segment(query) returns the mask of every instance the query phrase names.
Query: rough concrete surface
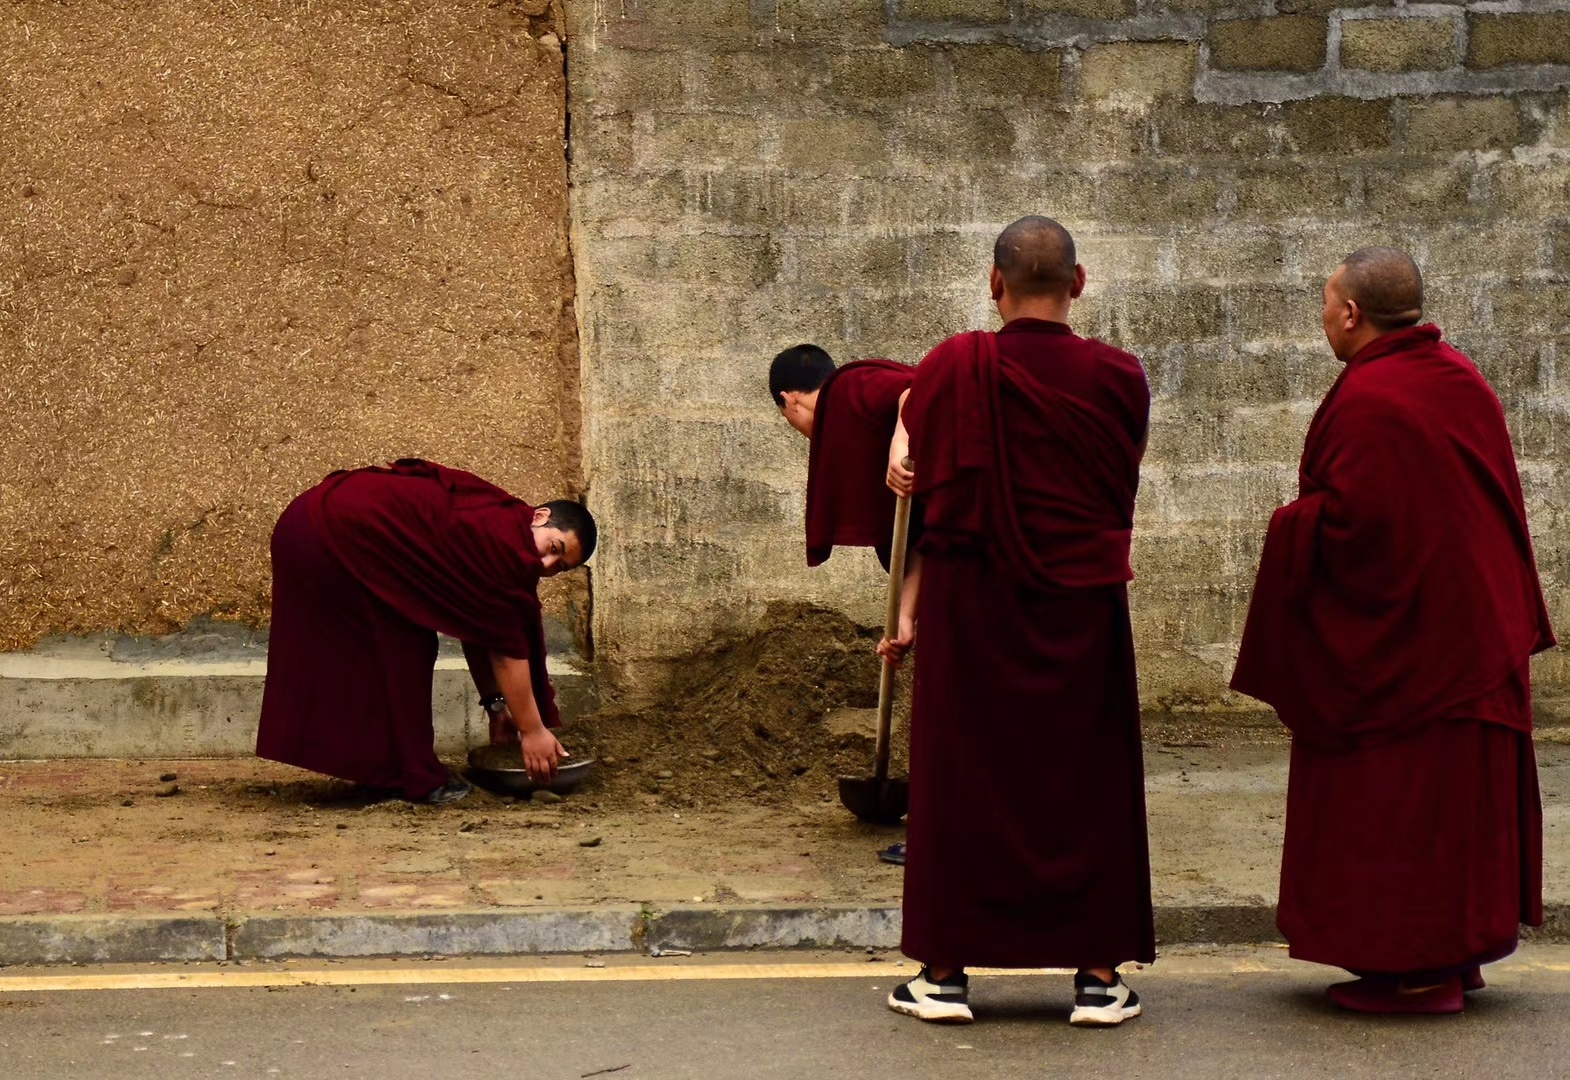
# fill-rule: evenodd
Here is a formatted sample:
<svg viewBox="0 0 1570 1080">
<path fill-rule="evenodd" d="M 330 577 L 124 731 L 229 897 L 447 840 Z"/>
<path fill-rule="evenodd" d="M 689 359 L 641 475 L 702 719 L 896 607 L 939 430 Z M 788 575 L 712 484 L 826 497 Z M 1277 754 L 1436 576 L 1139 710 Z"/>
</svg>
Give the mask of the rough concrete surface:
<svg viewBox="0 0 1570 1080">
<path fill-rule="evenodd" d="M 734 804 L 675 811 L 654 793 L 630 805 L 605 803 L 593 785 L 559 803 L 517 802 L 479 793 L 446 809 L 373 801 L 263 762 L 80 761 L 0 764 L 0 814 L 8 823 L 7 857 L 0 866 L 0 963 L 182 958 L 195 952 L 235 958 L 833 947 L 890 948 L 897 944 L 901 873 L 873 856 L 903 830 L 860 825 L 833 801 L 776 808 Z M 1173 740 L 1148 744 L 1148 798 L 1154 895 L 1160 943 L 1274 941 L 1273 913 L 1284 807 L 1286 748 L 1281 744 L 1193 745 Z M 1570 746 L 1540 743 L 1545 810 L 1545 892 L 1551 919 L 1539 936 L 1558 941 L 1570 934 Z M 159 798 L 169 772 L 180 791 Z"/>
<path fill-rule="evenodd" d="M 200 615 L 264 622 L 268 611 L 268 534 L 288 500 L 332 470 L 418 455 L 473 469 L 534 502 L 581 489 L 573 285 L 567 246 L 563 60 L 550 5 L 484 2 L 248 3 L 132 1 L 105 5 L 7 4 L 0 25 L 0 426 L 0 645 L 13 650 L 52 632 L 169 631 Z M 570 586 L 552 591 L 558 610 L 575 598 Z"/>
</svg>

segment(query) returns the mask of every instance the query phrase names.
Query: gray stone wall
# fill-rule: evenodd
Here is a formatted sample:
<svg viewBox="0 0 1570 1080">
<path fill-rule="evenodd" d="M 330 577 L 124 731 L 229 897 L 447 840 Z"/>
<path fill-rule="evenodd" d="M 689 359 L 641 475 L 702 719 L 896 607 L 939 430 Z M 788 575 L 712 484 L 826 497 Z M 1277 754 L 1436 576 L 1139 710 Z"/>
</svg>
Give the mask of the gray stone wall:
<svg viewBox="0 0 1570 1080">
<path fill-rule="evenodd" d="M 1381 241 L 1412 249 L 1430 277 L 1431 314 L 1478 362 L 1505 401 L 1517 439 L 1544 579 L 1557 617 L 1570 614 L 1565 526 L 1570 398 L 1557 380 L 1557 359 L 1570 353 L 1570 10 L 1564 0 L 1395 5 L 1302 0 L 576 0 L 568 4 L 573 217 L 591 500 L 606 529 L 594 580 L 599 655 L 626 669 L 679 657 L 716 629 L 744 629 L 772 599 L 806 596 L 876 622 L 881 581 L 870 556 L 840 554 L 816 572 L 804 568 L 801 531 L 805 446 L 774 413 L 764 387 L 767 360 L 783 345 L 815 340 L 843 360 L 870 354 L 914 361 L 950 332 L 995 325 L 984 281 L 995 231 L 1024 212 L 1050 213 L 1075 230 L 1092 282 L 1074 317 L 1077 329 L 1135 351 L 1147 364 L 1156 398 L 1137 524 L 1135 614 L 1144 699 L 1150 708 L 1225 707 L 1228 676 L 1267 517 L 1293 491 L 1302 431 L 1337 368 L 1320 336 L 1321 279 L 1352 248 Z M 1539 661 L 1540 694 L 1551 699 L 1570 676 L 1558 653 Z"/>
</svg>

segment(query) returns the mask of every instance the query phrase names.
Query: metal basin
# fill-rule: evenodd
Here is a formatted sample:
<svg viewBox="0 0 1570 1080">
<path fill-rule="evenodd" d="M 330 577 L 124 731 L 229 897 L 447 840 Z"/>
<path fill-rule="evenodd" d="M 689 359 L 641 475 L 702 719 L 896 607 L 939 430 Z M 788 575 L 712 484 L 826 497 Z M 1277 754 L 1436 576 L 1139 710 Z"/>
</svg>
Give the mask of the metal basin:
<svg viewBox="0 0 1570 1080">
<path fill-rule="evenodd" d="M 523 765 L 520 747 L 513 745 L 482 745 L 469 750 L 467 775 L 474 783 L 497 794 L 525 796 L 543 787 L 557 795 L 567 795 L 577 790 L 591 772 L 595 759 L 568 760 L 560 765 L 555 779 L 545 786 L 530 779 Z"/>
</svg>

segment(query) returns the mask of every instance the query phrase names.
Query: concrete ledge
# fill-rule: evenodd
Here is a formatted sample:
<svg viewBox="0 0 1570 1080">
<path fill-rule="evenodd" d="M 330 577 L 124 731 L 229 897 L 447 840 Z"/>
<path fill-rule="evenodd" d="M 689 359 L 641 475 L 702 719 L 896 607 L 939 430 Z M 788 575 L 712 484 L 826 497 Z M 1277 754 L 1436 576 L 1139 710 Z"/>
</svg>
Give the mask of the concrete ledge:
<svg viewBox="0 0 1570 1080">
<path fill-rule="evenodd" d="M 640 948 L 642 913 L 636 906 L 577 910 L 497 911 L 478 912 L 369 914 L 309 916 L 255 916 L 238 921 L 231 929 L 229 958 L 266 960 L 293 957 L 351 958 L 356 957 L 447 955 L 520 955 L 566 953 L 630 952 Z"/>
<path fill-rule="evenodd" d="M 681 949 L 706 952 L 734 949 L 857 948 L 894 949 L 900 945 L 901 915 L 898 906 L 863 907 L 834 906 L 830 907 L 706 908 L 681 908 L 657 914 L 648 921 L 645 942 L 652 949 Z"/>
<path fill-rule="evenodd" d="M 225 926 L 220 917 L 80 915 L 20 916 L 0 919 L 0 965 L 44 965 L 74 963 L 143 963 L 198 960 L 222 960 L 227 958 Z"/>
<path fill-rule="evenodd" d="M 82 963 L 148 963 L 178 961 L 435 956 L 482 956 L 619 953 L 675 949 L 703 952 L 764 949 L 898 949 L 901 923 L 899 907 L 838 905 L 679 908 L 656 913 L 629 904 L 591 908 L 496 911 L 359 913 L 336 915 L 257 915 L 226 922 L 217 916 L 113 915 L 20 916 L 0 918 L 0 966 Z M 1272 904 L 1157 907 L 1157 936 L 1160 946 L 1280 943 Z M 1570 943 L 1570 904 L 1548 904 L 1543 928 L 1523 930 L 1523 941 Z"/>
</svg>

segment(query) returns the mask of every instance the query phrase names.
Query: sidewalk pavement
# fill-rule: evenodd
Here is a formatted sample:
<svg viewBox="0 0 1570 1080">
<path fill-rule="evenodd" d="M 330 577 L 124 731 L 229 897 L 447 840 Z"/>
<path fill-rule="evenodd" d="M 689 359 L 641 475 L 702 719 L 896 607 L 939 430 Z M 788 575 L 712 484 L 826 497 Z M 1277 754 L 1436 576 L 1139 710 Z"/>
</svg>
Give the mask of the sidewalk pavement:
<svg viewBox="0 0 1570 1080">
<path fill-rule="evenodd" d="M 81 760 L 0 764 L 0 819 L 6 823 L 5 856 L 0 862 L 0 964 L 645 951 L 812 947 L 890 949 L 898 945 L 900 872 L 874 856 L 903 831 L 858 824 L 834 802 L 674 810 L 655 793 L 613 798 L 593 787 L 557 803 L 517 802 L 478 792 L 462 803 L 440 808 L 366 800 L 297 770 L 252 760 L 138 761 Z M 1191 745 L 1147 743 L 1147 788 L 1158 937 L 1163 944 L 1276 941 L 1273 910 L 1283 821 L 1287 744 Z M 1570 744 L 1539 741 L 1545 811 L 1547 925 L 1540 937 L 1570 941 Z"/>
</svg>

